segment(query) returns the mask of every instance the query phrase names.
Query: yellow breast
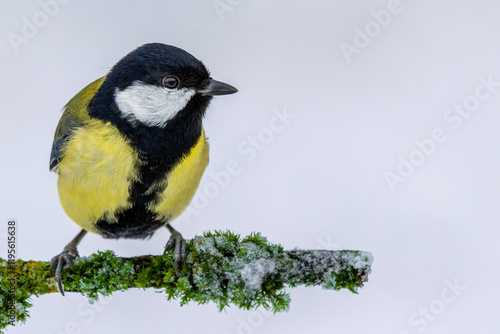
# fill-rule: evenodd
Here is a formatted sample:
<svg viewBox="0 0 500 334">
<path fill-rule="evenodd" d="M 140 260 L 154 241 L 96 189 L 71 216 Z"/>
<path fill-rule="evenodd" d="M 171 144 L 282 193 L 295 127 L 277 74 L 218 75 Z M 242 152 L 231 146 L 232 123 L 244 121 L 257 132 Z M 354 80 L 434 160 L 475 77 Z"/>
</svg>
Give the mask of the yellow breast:
<svg viewBox="0 0 500 334">
<path fill-rule="evenodd" d="M 92 120 L 85 126 L 77 129 L 65 147 L 61 162 L 57 169 L 58 177 L 58 190 L 62 206 L 69 217 L 87 231 L 97 232 L 93 224 L 99 219 L 104 218 L 111 222 L 116 221 L 116 213 L 131 207 L 132 205 L 129 199 L 129 185 L 137 176 L 135 171 L 138 160 L 138 156 L 119 131 L 109 123 L 104 123 L 98 120 Z"/>
<path fill-rule="evenodd" d="M 96 222 L 103 219 L 110 223 L 120 223 L 117 217 L 119 213 L 131 208 L 133 204 L 129 197 L 129 191 L 133 182 L 138 181 L 138 167 L 141 163 L 136 152 L 123 135 L 113 125 L 97 120 L 91 120 L 88 124 L 76 130 L 71 138 L 65 146 L 61 161 L 56 171 L 59 175 L 58 184 L 58 189 L 62 206 L 69 217 L 84 229 L 88 231 L 98 233 L 95 227 Z M 161 190 L 154 201 L 148 205 L 148 209 L 159 219 L 168 222 L 181 214 L 192 200 L 208 162 L 208 155 L 209 147 L 203 130 L 202 134 L 188 155 L 178 163 L 174 167 L 162 181 L 151 186 L 150 191 L 156 191 Z"/>
</svg>

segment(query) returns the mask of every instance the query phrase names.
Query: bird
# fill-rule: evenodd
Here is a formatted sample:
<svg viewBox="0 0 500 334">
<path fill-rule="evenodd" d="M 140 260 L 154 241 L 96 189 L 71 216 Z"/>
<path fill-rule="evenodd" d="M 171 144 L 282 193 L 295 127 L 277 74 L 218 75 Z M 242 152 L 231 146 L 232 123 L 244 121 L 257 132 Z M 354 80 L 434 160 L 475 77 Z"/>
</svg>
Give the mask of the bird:
<svg viewBox="0 0 500 334">
<path fill-rule="evenodd" d="M 107 74 L 86 86 L 66 104 L 56 129 L 50 157 L 50 170 L 58 174 L 57 186 L 61 205 L 68 217 L 81 227 L 81 231 L 66 245 L 61 253 L 53 257 L 50 264 L 49 274 L 56 279 L 58 291 L 64 296 L 61 271 L 68 266 L 74 267 L 74 260 L 79 257 L 77 246 L 88 232 L 95 233 L 105 238 L 146 239 L 163 226 L 171 232 L 163 252 L 163 257 L 171 249 L 174 253 L 174 268 L 177 275 L 179 266 L 186 265 L 186 242 L 180 233 L 171 226 L 171 222 L 187 208 L 196 191 L 209 160 L 209 146 L 202 121 L 213 96 L 232 94 L 239 91 L 229 84 L 212 79 L 208 70 L 202 62 L 183 49 L 162 43 L 149 43 L 138 47 L 118 61 Z"/>
</svg>

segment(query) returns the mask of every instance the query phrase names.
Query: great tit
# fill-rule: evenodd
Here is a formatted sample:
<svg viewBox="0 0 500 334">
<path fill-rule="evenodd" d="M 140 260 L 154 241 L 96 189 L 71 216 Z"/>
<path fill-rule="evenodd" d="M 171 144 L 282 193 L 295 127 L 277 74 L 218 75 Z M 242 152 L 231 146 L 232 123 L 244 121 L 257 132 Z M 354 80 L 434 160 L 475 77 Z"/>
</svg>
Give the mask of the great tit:
<svg viewBox="0 0 500 334">
<path fill-rule="evenodd" d="M 61 252 L 51 260 L 50 275 L 54 273 L 59 291 L 64 295 L 61 279 L 62 268 L 66 265 L 74 266 L 73 262 L 78 255 L 77 246 L 87 232 L 97 233 L 106 238 L 148 238 L 160 227 L 167 227 L 171 233 L 163 254 L 169 250 L 174 249 L 175 270 L 177 274 L 180 259 L 185 264 L 185 239 L 169 224 L 184 211 L 194 196 L 209 159 L 209 148 L 202 124 L 202 120 L 213 95 L 234 94 L 238 90 L 230 85 L 212 79 L 204 64 L 186 51 L 173 46 L 153 42 L 139 47 L 125 56 L 103 77 L 89 84 L 66 104 L 57 127 L 50 157 L 50 170 L 58 173 L 58 192 L 62 206 L 68 216 L 83 229 Z"/>
</svg>

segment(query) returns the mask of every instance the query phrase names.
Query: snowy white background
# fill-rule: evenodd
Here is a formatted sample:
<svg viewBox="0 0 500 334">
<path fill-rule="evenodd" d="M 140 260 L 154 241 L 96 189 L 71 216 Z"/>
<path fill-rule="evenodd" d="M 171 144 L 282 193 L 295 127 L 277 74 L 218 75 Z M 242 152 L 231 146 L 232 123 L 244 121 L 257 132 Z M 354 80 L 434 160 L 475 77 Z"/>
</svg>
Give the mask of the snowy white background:
<svg viewBox="0 0 500 334">
<path fill-rule="evenodd" d="M 38 1 L 0 1 L 0 26 L 2 115 L 0 185 L 0 218 L 4 222 L 13 217 L 19 221 L 19 255 L 24 259 L 47 260 L 61 251 L 80 229 L 61 210 L 56 188 L 56 175 L 48 172 L 48 160 L 54 132 L 63 105 L 86 84 L 103 75 L 116 61 L 140 44 L 156 41 L 179 46 L 203 61 L 216 79 L 235 85 L 240 93 L 214 99 L 204 124 L 211 143 L 211 161 L 198 192 L 199 213 L 179 218 L 174 224 L 188 239 L 209 229 L 229 229 L 245 235 L 255 230 L 286 247 L 371 250 L 375 258 L 372 275 L 359 295 L 308 288 L 289 289 L 292 300 L 290 312 L 274 315 L 264 311 L 243 311 L 233 307 L 219 313 L 213 304 L 181 306 L 152 291 L 131 291 L 116 294 L 91 307 L 83 296 L 69 293 L 64 299 L 58 293 L 36 298 L 27 324 L 10 329 L 8 333 L 247 333 L 498 333 L 498 278 L 499 194 L 500 86 L 484 87 L 481 77 L 500 83 L 500 5 L 494 1 L 458 1 L 402 0 L 397 7 L 393 1 L 263 1 L 219 0 L 231 9 L 219 14 L 211 1 L 68 1 L 47 17 Z M 89 234 L 78 247 L 82 256 L 99 250 L 111 249 L 121 256 L 161 253 L 170 233 L 162 229 L 149 241 L 108 240 Z M 391 189 L 384 176 L 388 172 L 397 173 L 401 157 L 419 164 Z M 211 174 L 220 172 L 233 160 L 239 164 L 239 173 L 216 191 Z M 15 50 L 8 39 L 15 34 L 22 36 L 23 19 L 33 22 L 35 16 L 40 27 Z M 427 157 L 418 152 L 416 141 L 425 142 L 438 127 L 443 139 Z M 275 110 L 286 110 L 296 117 L 270 136 L 269 128 Z M 252 159 L 240 150 L 249 148 L 248 136 L 260 136 L 260 149 Z M 465 104 L 473 111 L 458 120 L 453 104 Z M 340 46 L 358 47 L 358 52 L 346 58 Z M 372 11 L 385 18 L 384 27 L 376 22 Z M 372 37 L 359 37 L 359 29 L 368 30 Z M 3 258 L 6 253 L 5 240 L 0 238 Z M 200 194 L 212 196 L 204 205 Z M 397 12 L 387 19 L 387 8 Z"/>
</svg>

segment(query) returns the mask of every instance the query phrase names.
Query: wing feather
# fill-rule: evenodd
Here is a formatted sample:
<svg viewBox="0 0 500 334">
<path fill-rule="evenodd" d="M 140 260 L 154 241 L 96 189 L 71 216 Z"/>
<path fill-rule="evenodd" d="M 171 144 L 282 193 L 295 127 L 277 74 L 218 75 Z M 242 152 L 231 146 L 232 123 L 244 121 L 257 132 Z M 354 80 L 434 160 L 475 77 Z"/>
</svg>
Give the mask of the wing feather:
<svg viewBox="0 0 500 334">
<path fill-rule="evenodd" d="M 68 102 L 64 108 L 56 130 L 50 156 L 50 171 L 56 171 L 57 167 L 62 159 L 62 155 L 65 143 L 70 139 L 75 130 L 85 125 L 90 119 L 88 108 L 88 105 L 104 80 L 105 76 L 88 85 L 83 89 Z"/>
</svg>

